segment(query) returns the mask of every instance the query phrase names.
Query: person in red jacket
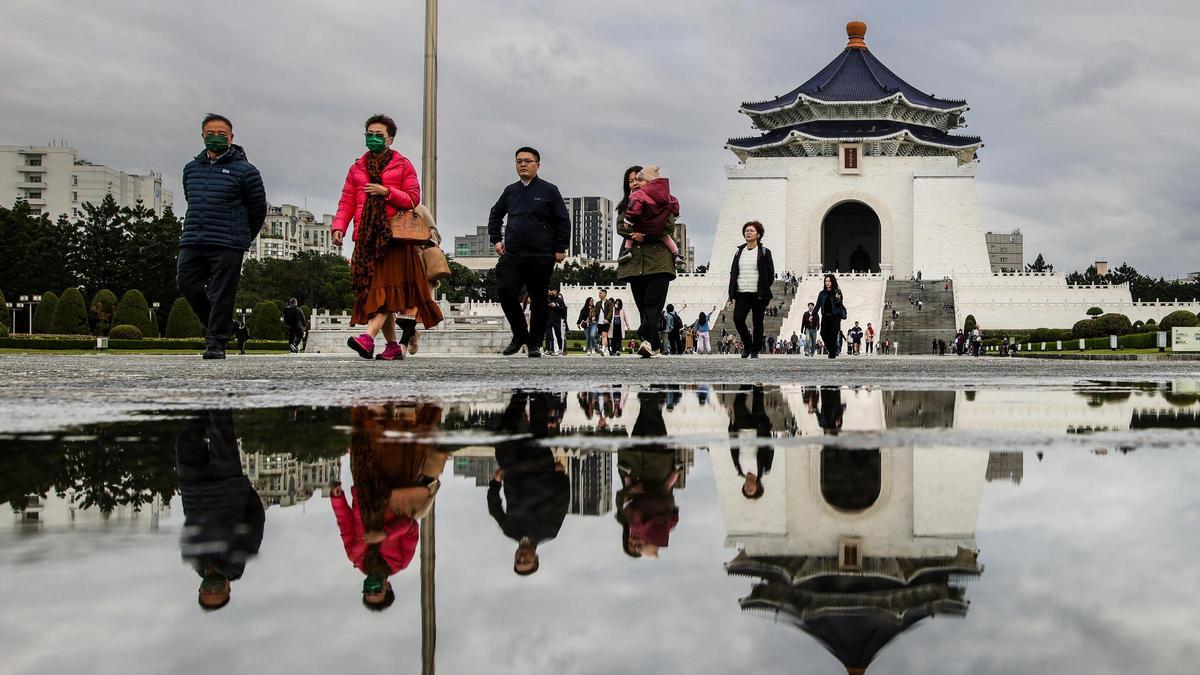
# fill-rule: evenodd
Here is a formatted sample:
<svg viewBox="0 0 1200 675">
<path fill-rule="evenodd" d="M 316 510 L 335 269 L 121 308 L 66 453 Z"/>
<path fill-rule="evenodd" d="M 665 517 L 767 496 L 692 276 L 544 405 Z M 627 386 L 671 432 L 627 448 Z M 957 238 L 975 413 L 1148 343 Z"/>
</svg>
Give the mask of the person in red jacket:
<svg viewBox="0 0 1200 675">
<path fill-rule="evenodd" d="M 418 321 L 428 329 L 440 323 L 443 317 L 427 281 L 420 253 L 421 242 L 392 239 L 389 221 L 397 212 L 413 210 L 419 205 L 421 192 L 415 169 L 407 158 L 390 148 L 397 130 L 395 122 L 387 115 L 373 115 L 365 123 L 365 143 L 368 151 L 350 167 L 331 228 L 334 243 L 340 247 L 352 218 L 355 224 L 353 235 L 355 245 L 351 260 L 353 289 L 355 294 L 352 323 L 366 326 L 366 333 L 348 339 L 348 346 L 365 359 L 374 358 L 375 338 L 382 330 L 387 344 L 379 360 L 398 360 L 403 358 Z M 412 318 L 395 320 L 396 312 Z M 397 325 L 403 333 L 397 336 Z"/>
<path fill-rule="evenodd" d="M 349 504 L 339 482 L 332 486 L 331 501 L 347 557 L 364 576 L 361 601 L 367 609 L 380 611 L 392 605 L 395 598 L 389 577 L 408 567 L 415 553 L 419 538 L 419 521 L 429 512 L 440 484 L 439 478 L 449 454 L 427 440 L 441 420 L 442 409 L 432 404 L 389 404 L 352 409 L 351 463 L 353 504 Z"/>
<path fill-rule="evenodd" d="M 684 261 L 677 244 L 671 236 L 665 232 L 665 225 L 671 216 L 679 217 L 680 207 L 678 200 L 671 194 L 668 179 L 659 176 L 659 166 L 650 166 L 640 171 L 636 176 L 640 186 L 629 195 L 627 208 L 624 214 L 624 219 L 634 232 L 638 232 L 659 239 L 672 254 L 678 268 Z M 631 254 L 633 240 L 626 240 L 623 246 L 622 255 Z"/>
</svg>

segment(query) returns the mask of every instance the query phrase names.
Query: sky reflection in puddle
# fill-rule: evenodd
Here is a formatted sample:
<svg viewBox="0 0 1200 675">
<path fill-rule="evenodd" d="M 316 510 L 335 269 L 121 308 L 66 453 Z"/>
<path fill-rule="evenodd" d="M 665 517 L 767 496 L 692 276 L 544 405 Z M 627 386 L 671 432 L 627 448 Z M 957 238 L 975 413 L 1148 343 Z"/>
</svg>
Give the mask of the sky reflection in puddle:
<svg viewBox="0 0 1200 675">
<path fill-rule="evenodd" d="M 469 403 L 406 401 L 348 409 L 309 408 L 203 412 L 177 419 L 90 426 L 58 434 L 0 438 L 0 497 L 13 511 L 0 525 L 0 567 L 9 611 L 0 620 L 6 672 L 249 671 L 276 672 L 339 668 L 413 671 L 424 665 L 445 672 L 840 672 L 870 666 L 869 672 L 1191 672 L 1199 654 L 1197 547 L 1200 387 L 1189 381 L 1132 386 L 1091 382 L 1056 390 L 907 391 L 792 387 L 620 387 L 584 392 L 518 392 Z"/>
</svg>

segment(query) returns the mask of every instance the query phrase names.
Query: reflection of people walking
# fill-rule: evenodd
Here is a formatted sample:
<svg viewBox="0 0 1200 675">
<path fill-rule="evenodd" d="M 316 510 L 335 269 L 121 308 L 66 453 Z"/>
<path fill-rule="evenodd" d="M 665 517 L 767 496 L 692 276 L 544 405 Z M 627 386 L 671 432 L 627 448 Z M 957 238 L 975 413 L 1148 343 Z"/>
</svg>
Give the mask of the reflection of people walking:
<svg viewBox="0 0 1200 675">
<path fill-rule="evenodd" d="M 490 212 L 488 227 L 490 240 L 499 256 L 495 271 L 501 306 L 512 330 L 512 341 L 502 352 L 505 356 L 514 354 L 526 347 L 531 358 L 541 356 L 538 344 L 544 335 L 548 309 L 544 302 L 532 304 L 528 326 L 521 309 L 521 288 L 525 288 L 529 298 L 545 298 L 555 263 L 565 259 L 570 233 L 570 221 L 562 196 L 556 186 L 538 177 L 540 154 L 534 148 L 522 147 L 515 152 L 516 169 L 519 180 L 507 186 Z"/>
<path fill-rule="evenodd" d="M 824 278 L 824 287 L 818 296 L 813 311 L 814 315 L 819 315 L 820 331 L 829 358 L 835 358 L 839 350 L 839 339 L 841 335 L 840 324 L 847 316 L 842 293 L 838 286 L 836 278 L 833 274 L 826 274 Z"/>
<path fill-rule="evenodd" d="M 629 283 L 639 315 L 639 326 L 637 331 L 640 341 L 638 352 L 644 358 L 661 355 L 663 348 L 662 338 L 658 330 L 670 283 L 676 277 L 676 267 L 673 255 L 663 240 L 674 234 L 675 215 L 668 210 L 659 237 L 635 231 L 625 219 L 631 193 L 641 187 L 644 181 L 659 178 L 657 169 L 651 166 L 644 175 L 640 166 L 628 168 L 623 176 L 624 197 L 617 208 L 618 234 L 632 243 L 622 254 L 618 262 L 618 278 Z"/>
<path fill-rule="evenodd" d="M 177 266 L 177 286 L 206 328 L 204 359 L 223 359 L 233 324 L 233 306 L 240 276 L 243 256 L 263 226 L 267 206 L 264 186 L 259 172 L 247 159 L 242 147 L 233 143 L 232 123 L 222 115 L 208 114 L 202 124 L 202 135 L 206 149 L 186 165 L 183 172 L 183 188 L 188 207 L 181 236 Z"/>
<path fill-rule="evenodd" d="M 771 252 L 760 243 L 764 230 L 762 223 L 751 221 L 744 224 L 742 231 L 746 243 L 739 246 L 731 265 L 728 297 L 734 304 L 734 322 L 743 344 L 742 357 L 758 358 L 758 354 L 764 347 L 764 312 L 772 296 L 771 285 L 776 277 Z M 753 335 L 746 324 L 747 315 L 753 313 Z"/>
<path fill-rule="evenodd" d="M 365 123 L 365 142 L 367 150 L 349 169 L 332 227 L 334 242 L 339 247 L 352 218 L 354 222 L 353 238 L 355 242 L 351 265 L 355 300 L 351 321 L 367 327 L 364 333 L 348 340 L 348 346 L 363 358 L 370 359 L 374 356 L 375 338 L 382 330 L 387 344 L 378 358 L 382 360 L 398 360 L 404 357 L 419 320 L 428 329 L 442 321 L 442 311 L 433 298 L 421 257 L 421 248 L 426 242 L 415 239 L 394 238 L 393 219 L 415 209 L 420 203 L 420 187 L 415 170 L 408 158 L 389 148 L 397 131 L 395 121 L 384 115 L 374 115 Z M 407 234 L 417 236 L 429 229 L 425 221 L 408 214 L 419 225 Z M 412 317 L 396 322 L 396 312 Z M 397 336 L 397 324 L 404 333 Z"/>
<path fill-rule="evenodd" d="M 232 411 L 210 411 L 191 421 L 177 440 L 177 473 L 185 520 L 181 545 L 182 556 L 202 578 L 199 593 L 199 605 L 208 610 L 219 609 L 229 603 L 232 582 L 242 577 L 248 560 L 259 552 L 265 523 L 265 514 L 262 501 L 242 468 Z"/>
</svg>

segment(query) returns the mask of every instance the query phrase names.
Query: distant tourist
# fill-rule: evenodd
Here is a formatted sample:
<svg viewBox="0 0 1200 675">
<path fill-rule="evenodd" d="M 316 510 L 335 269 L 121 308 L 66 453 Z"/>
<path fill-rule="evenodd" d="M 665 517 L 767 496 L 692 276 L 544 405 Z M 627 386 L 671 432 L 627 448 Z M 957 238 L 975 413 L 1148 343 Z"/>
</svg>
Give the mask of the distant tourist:
<svg viewBox="0 0 1200 675">
<path fill-rule="evenodd" d="M 501 353 L 507 357 L 525 348 L 529 357 L 541 357 L 538 343 L 544 333 L 548 313 L 544 303 L 536 303 L 531 309 L 528 327 L 521 311 L 520 300 L 522 288 L 532 297 L 544 298 L 556 262 L 564 261 L 570 236 L 570 220 L 562 197 L 557 187 L 539 177 L 540 153 L 532 147 L 521 147 L 515 153 L 515 163 L 518 180 L 505 188 L 490 212 L 488 226 L 490 240 L 500 258 L 494 269 L 502 308 L 512 331 L 512 341 Z"/>
<path fill-rule="evenodd" d="M 684 325 L 682 319 L 676 311 L 673 304 L 667 304 L 665 313 L 667 341 L 670 349 L 670 353 L 678 355 L 685 352 L 684 346 L 683 333 Z"/>
<path fill-rule="evenodd" d="M 759 353 L 764 347 L 764 312 L 772 296 L 771 285 L 776 275 L 771 251 L 760 243 L 765 229 L 759 221 L 750 221 L 743 224 L 742 233 L 746 243 L 739 245 L 732 259 L 728 295 L 728 300 L 733 306 L 733 321 L 743 344 L 742 358 L 758 358 Z M 747 315 L 752 315 L 753 334 L 746 325 Z"/>
<path fill-rule="evenodd" d="M 303 337 L 305 324 L 303 312 L 299 306 L 297 298 L 290 298 L 288 304 L 284 311 L 283 319 L 288 333 L 288 342 L 289 350 L 293 353 L 298 353 L 300 343 Z"/>
<path fill-rule="evenodd" d="M 815 303 L 813 313 L 819 315 L 820 325 L 820 332 L 829 358 L 836 358 L 839 349 L 840 327 L 841 321 L 847 318 L 847 314 L 842 293 L 838 286 L 836 277 L 832 274 L 826 274 L 823 281 L 824 287 L 819 294 Z"/>
<path fill-rule="evenodd" d="M 608 356 L 610 332 L 614 307 L 614 302 L 608 295 L 606 289 L 601 289 L 595 308 L 595 325 L 597 353 L 601 356 Z"/>
<path fill-rule="evenodd" d="M 819 318 L 814 310 L 815 306 L 812 302 L 808 303 L 806 312 L 802 316 L 802 320 L 801 324 L 805 340 L 805 354 L 811 357 L 816 349 L 817 339 L 817 333 L 820 326 Z"/>
<path fill-rule="evenodd" d="M 595 302 L 593 298 L 589 296 L 585 301 L 579 312 L 576 325 L 584 332 L 585 340 L 585 355 L 591 355 L 595 348 L 595 335 L 593 318 Z"/>
<path fill-rule="evenodd" d="M 694 326 L 696 333 L 696 353 L 701 354 L 712 354 L 710 332 L 711 332 L 710 321 L 716 310 L 715 305 L 709 313 L 700 312 Z"/>
<path fill-rule="evenodd" d="M 861 354 L 861 350 L 864 333 L 858 322 L 856 321 L 848 333 L 851 342 L 851 346 L 848 353 L 856 356 Z"/>
<path fill-rule="evenodd" d="M 565 353 L 565 347 L 563 326 L 567 315 L 566 304 L 556 288 L 550 287 L 548 291 L 547 302 L 547 322 L 545 334 L 545 346 L 547 353 L 560 355 Z"/>
<path fill-rule="evenodd" d="M 867 354 L 874 354 L 874 346 L 876 335 L 875 330 L 870 322 L 868 322 L 865 333 L 866 351 Z"/>
<path fill-rule="evenodd" d="M 240 355 L 246 355 L 245 347 L 250 337 L 248 328 L 245 322 L 239 320 L 234 327 L 234 337 L 236 341 Z"/>
<path fill-rule="evenodd" d="M 609 329 L 609 337 L 610 353 L 613 355 L 619 355 L 622 350 L 622 345 L 625 329 L 628 325 L 628 319 L 623 307 L 623 300 L 617 297 L 614 301 L 612 322 Z"/>
<path fill-rule="evenodd" d="M 243 257 L 264 224 L 267 208 L 265 191 L 260 173 L 247 159 L 242 146 L 233 143 L 234 135 L 231 121 L 223 116 L 211 113 L 202 120 L 202 137 L 205 149 L 187 164 L 183 171 L 183 188 L 188 206 L 183 225 L 177 264 L 177 287 L 206 328 L 204 359 L 223 359 L 233 324 L 234 302 L 240 277 Z"/>
<path fill-rule="evenodd" d="M 367 151 L 352 164 L 348 172 L 331 228 L 334 244 L 340 247 L 352 219 L 354 247 L 351 263 L 351 280 L 355 298 L 351 320 L 353 324 L 366 326 L 366 332 L 347 340 L 348 347 L 365 359 L 374 358 L 376 336 L 382 331 L 387 344 L 377 359 L 387 361 L 404 359 L 418 320 L 428 329 L 440 323 L 443 318 L 440 306 L 435 301 L 425 273 L 420 251 L 434 235 L 430 222 L 413 214 L 420 203 L 421 190 L 415 169 L 409 160 L 390 147 L 397 131 L 396 123 L 389 116 L 376 114 L 365 121 L 364 141 Z M 396 314 L 408 317 L 397 322 Z"/>
<path fill-rule="evenodd" d="M 662 355 L 663 341 L 658 330 L 670 283 L 676 276 L 674 257 L 661 236 L 654 237 L 634 230 L 625 220 L 631 194 L 642 186 L 643 182 L 660 178 L 655 166 L 644 172 L 641 166 L 632 166 L 623 173 L 623 198 L 617 207 L 618 234 L 631 244 L 618 261 L 618 279 L 629 283 L 635 304 L 639 313 L 639 343 L 638 354 L 646 359 Z M 661 234 L 669 236 L 674 234 L 675 216 L 669 212 Z"/>
</svg>

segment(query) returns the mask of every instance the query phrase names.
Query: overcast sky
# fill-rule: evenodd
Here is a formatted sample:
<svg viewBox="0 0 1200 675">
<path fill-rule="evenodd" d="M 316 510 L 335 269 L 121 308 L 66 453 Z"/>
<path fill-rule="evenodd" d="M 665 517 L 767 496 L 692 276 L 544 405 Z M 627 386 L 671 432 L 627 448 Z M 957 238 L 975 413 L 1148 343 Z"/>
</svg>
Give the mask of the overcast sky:
<svg viewBox="0 0 1200 675">
<path fill-rule="evenodd" d="M 815 73 L 845 47 L 845 21 L 858 17 L 869 23 L 868 46 L 894 72 L 928 93 L 970 102 L 968 133 L 984 138 L 978 182 L 984 227 L 993 231 L 1024 230 L 1027 262 L 1041 251 L 1060 271 L 1081 268 L 1098 258 L 1169 276 L 1200 270 L 1195 213 L 1200 210 L 1200 138 L 1192 128 L 1200 117 L 1200 52 L 1193 48 L 1200 11 L 1188 2 L 1087 2 L 1019 1 L 996 3 L 858 1 L 852 6 L 831 2 L 686 0 L 644 3 L 626 1 L 443 0 L 440 10 L 439 224 L 447 237 L 475 230 L 505 184 L 513 181 L 512 150 L 527 143 L 542 150 L 542 175 L 566 194 L 619 197 L 621 172 L 632 163 L 661 163 L 681 201 L 700 263 L 708 259 L 723 188 L 723 167 L 737 160 L 723 146 L 728 138 L 753 133 L 738 104 L 783 94 Z M 210 110 L 233 118 L 237 140 L 264 174 L 270 202 L 305 204 L 316 213 L 333 211 L 347 167 L 362 151 L 362 121 L 373 112 L 389 112 L 401 127 L 394 147 L 420 165 L 424 2 L 413 0 L 369 2 L 302 0 L 77 3 L 60 0 L 5 0 L 0 11 L 1 144 L 39 144 L 63 138 L 89 160 L 129 171 L 161 170 L 182 214 L 181 167 L 200 150 L 199 119 Z"/>
</svg>

